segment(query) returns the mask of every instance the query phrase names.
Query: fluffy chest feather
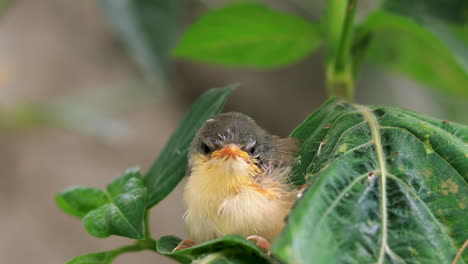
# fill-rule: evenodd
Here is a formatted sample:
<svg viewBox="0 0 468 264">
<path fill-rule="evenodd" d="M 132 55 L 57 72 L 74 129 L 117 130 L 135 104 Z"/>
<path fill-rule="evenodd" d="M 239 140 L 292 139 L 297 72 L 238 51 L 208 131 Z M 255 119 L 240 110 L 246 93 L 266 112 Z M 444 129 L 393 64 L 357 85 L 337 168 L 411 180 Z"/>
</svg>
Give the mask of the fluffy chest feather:
<svg viewBox="0 0 468 264">
<path fill-rule="evenodd" d="M 195 167 L 190 176 L 185 190 L 184 197 L 187 208 L 187 212 L 185 217 L 187 230 L 190 238 L 197 242 L 201 242 L 230 234 L 239 234 L 244 236 L 259 235 L 271 240 L 279 233 L 284 224 L 284 218 L 288 212 L 293 201 L 291 193 L 287 193 L 285 185 L 279 181 L 271 181 L 265 184 L 256 183 L 252 176 L 254 169 L 247 163 L 241 160 L 232 159 L 228 160 L 208 161 L 202 166 Z"/>
</svg>

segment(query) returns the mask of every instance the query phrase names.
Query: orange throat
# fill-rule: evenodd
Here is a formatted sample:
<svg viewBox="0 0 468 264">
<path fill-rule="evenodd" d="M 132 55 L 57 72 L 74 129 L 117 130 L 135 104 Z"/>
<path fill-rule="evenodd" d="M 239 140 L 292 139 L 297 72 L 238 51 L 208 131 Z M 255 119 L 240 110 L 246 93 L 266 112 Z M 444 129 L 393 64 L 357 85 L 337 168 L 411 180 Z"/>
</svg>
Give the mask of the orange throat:
<svg viewBox="0 0 468 264">
<path fill-rule="evenodd" d="M 190 175 L 198 179 L 192 179 L 194 180 L 202 182 L 207 190 L 215 192 L 228 192 L 232 194 L 237 194 L 242 187 L 248 187 L 254 184 L 254 177 L 260 174 L 261 170 L 252 162 L 248 154 L 235 145 L 234 144 L 230 144 L 219 150 L 213 152 L 209 158 L 201 155 L 195 158 L 194 166 Z"/>
</svg>

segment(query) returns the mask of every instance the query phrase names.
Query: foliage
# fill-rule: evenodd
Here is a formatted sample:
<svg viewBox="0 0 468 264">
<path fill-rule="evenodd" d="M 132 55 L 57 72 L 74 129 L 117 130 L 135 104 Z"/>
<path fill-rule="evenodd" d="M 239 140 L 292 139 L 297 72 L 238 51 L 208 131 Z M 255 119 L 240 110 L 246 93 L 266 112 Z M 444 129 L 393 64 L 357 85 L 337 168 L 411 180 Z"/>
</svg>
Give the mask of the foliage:
<svg viewBox="0 0 468 264">
<path fill-rule="evenodd" d="M 68 189 L 58 194 L 56 198 L 57 203 L 62 210 L 70 214 L 81 218 L 86 229 L 90 234 L 96 237 L 107 237 L 111 235 L 118 235 L 136 239 L 143 239 L 143 219 L 146 205 L 147 195 L 147 191 L 142 179 L 138 168 L 130 168 L 122 176 L 117 178 L 107 186 L 106 191 L 102 191 L 94 188 L 80 187 L 76 187 Z"/>
<path fill-rule="evenodd" d="M 157 86 L 166 85 L 160 81 L 164 80 L 167 73 L 170 58 L 169 53 L 175 43 L 178 30 L 178 23 L 181 4 L 179 1 L 167 0 L 158 1 L 148 0 L 137 0 L 139 1 L 125 0 L 116 1 L 112 0 L 100 0 L 105 13 L 113 25 L 116 32 L 121 38 L 123 43 L 133 57 L 142 68 L 146 78 Z"/>
<path fill-rule="evenodd" d="M 352 103 L 355 80 L 363 60 L 369 59 L 379 64 L 406 74 L 441 91 L 467 97 L 468 72 L 466 39 L 461 32 L 466 32 L 466 18 L 455 10 L 468 8 L 456 1 L 439 9 L 436 1 L 386 1 L 359 24 L 354 23 L 357 1 L 329 0 L 326 18 L 313 22 L 254 3 L 234 3 L 209 11 L 189 28 L 173 52 L 176 57 L 228 66 L 268 69 L 290 65 L 313 53 L 321 44 L 326 47 L 327 84 L 331 98 L 292 132 L 291 136 L 301 140 L 301 150 L 291 176 L 292 182 L 308 186 L 288 216 L 286 228 L 273 244 L 271 256 L 266 256 L 252 243 L 239 236 L 233 235 L 220 238 L 183 250 L 171 252 L 182 239 L 171 236 L 153 239 L 148 228 L 148 211 L 172 191 L 185 174 L 189 144 L 203 122 L 221 110 L 234 86 L 208 91 L 195 102 L 149 171 L 142 177 L 138 169 L 131 169 L 109 184 L 105 191 L 87 187 L 74 187 L 57 194 L 56 202 L 65 212 L 82 219 L 87 232 L 98 237 L 118 235 L 138 240 L 134 244 L 106 252 L 91 253 L 72 259 L 67 263 L 110 263 L 118 255 L 129 251 L 151 250 L 183 263 L 276 263 L 280 261 L 290 263 L 451 263 L 468 236 L 468 161 L 468 127 L 392 107 L 366 106 Z M 141 0 L 126 9 L 111 1 L 103 1 L 111 14 L 125 14 L 117 28 L 132 28 L 122 33 L 126 41 L 153 62 L 168 55 L 167 46 L 136 45 L 155 41 L 154 31 L 162 35 L 171 33 L 149 15 L 153 11 L 160 15 L 170 5 L 168 0 L 154 4 Z M 467 263 L 468 258 L 466 254 L 455 263 Z"/>
<path fill-rule="evenodd" d="M 213 11 L 203 16 L 189 28 L 174 51 L 175 56 L 199 61 L 231 66 L 239 66 L 263 69 L 278 67 L 297 62 L 317 49 L 321 43 L 321 32 L 318 24 L 313 24 L 299 17 L 275 11 L 257 3 L 236 3 Z"/>
<path fill-rule="evenodd" d="M 357 1 L 328 1 L 329 5 L 327 18 L 320 21 L 310 22 L 296 16 L 275 11 L 256 3 L 235 3 L 207 12 L 186 31 L 175 51 L 176 57 L 202 62 L 207 62 L 225 66 L 237 66 L 261 69 L 268 69 L 286 66 L 297 62 L 312 54 L 322 42 L 326 42 L 328 79 L 331 94 L 336 95 L 346 94 L 346 98 L 350 99 L 351 94 L 341 88 L 352 85 L 363 59 L 367 59 L 385 67 L 405 74 L 440 92 L 468 98 L 468 90 L 466 86 L 468 79 L 468 43 L 457 31 L 467 27 L 468 21 L 462 15 L 468 8 L 462 1 L 454 0 L 451 8 L 446 8 L 438 14 L 433 11 L 438 9 L 438 1 L 387 1 L 378 9 L 373 12 L 360 24 L 354 25 L 353 19 Z"/>
<path fill-rule="evenodd" d="M 190 263 L 198 259 L 208 261 L 205 263 L 211 263 L 216 261 L 216 263 L 269 263 L 268 257 L 264 255 L 260 249 L 253 244 L 249 242 L 242 237 L 236 235 L 232 235 L 203 243 L 190 248 L 173 252 L 172 251 L 182 239 L 172 236 L 161 237 L 157 244 L 157 251 L 162 254 L 166 255 L 182 263 Z"/>
<path fill-rule="evenodd" d="M 301 162 L 295 169 L 296 174 L 305 176 L 311 186 L 298 202 L 288 218 L 288 225 L 279 239 L 275 242 L 274 251 L 285 261 L 295 263 L 307 263 L 311 260 L 315 263 L 428 263 L 450 263 L 468 236 L 468 224 L 465 220 L 468 216 L 468 193 L 467 178 L 468 164 L 466 160 L 468 127 L 432 119 L 407 111 L 383 107 L 373 107 L 351 104 L 333 98 L 318 110 L 290 135 L 302 139 Z"/>
</svg>

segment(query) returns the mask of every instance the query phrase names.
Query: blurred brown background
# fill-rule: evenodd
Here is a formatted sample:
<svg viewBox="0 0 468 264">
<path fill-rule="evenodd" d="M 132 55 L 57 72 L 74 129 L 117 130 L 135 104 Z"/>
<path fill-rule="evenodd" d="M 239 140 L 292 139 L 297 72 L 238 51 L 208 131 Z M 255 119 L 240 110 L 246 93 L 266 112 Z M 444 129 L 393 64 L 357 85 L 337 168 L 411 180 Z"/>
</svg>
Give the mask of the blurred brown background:
<svg viewBox="0 0 468 264">
<path fill-rule="evenodd" d="M 110 25 L 101 12 L 98 2 L 93 0 L 72 1 L 54 0 L 17 0 L 0 16 L 0 232 L 4 238 L 0 240 L 0 263 L 62 263 L 81 254 L 106 250 L 128 243 L 127 239 L 114 237 L 103 239 L 96 239 L 87 234 L 79 220 L 64 214 L 55 205 L 54 194 L 71 185 L 83 185 L 103 188 L 110 180 L 118 176 L 128 167 L 139 165 L 146 171 L 193 100 L 206 89 L 240 81 L 242 86 L 236 90 L 226 107 L 226 111 L 239 111 L 250 115 L 271 132 L 285 136 L 325 100 L 322 60 L 322 55 L 317 55 L 286 69 L 264 72 L 221 68 L 184 62 L 175 62 L 170 85 L 169 89 L 156 89 L 143 83 L 141 71 L 128 56 L 112 32 Z M 444 118 L 448 117 L 441 98 L 435 96 L 411 82 L 370 68 L 366 68 L 358 85 L 358 102 L 399 106 Z M 180 186 L 166 199 L 151 211 L 152 232 L 155 237 L 171 234 L 184 237 L 182 217 L 184 211 Z M 124 254 L 114 263 L 173 263 L 151 252 Z M 190 23 L 203 8 L 191 8 L 185 15 L 186 23 Z M 285 6 L 294 12 L 298 9 Z"/>
</svg>

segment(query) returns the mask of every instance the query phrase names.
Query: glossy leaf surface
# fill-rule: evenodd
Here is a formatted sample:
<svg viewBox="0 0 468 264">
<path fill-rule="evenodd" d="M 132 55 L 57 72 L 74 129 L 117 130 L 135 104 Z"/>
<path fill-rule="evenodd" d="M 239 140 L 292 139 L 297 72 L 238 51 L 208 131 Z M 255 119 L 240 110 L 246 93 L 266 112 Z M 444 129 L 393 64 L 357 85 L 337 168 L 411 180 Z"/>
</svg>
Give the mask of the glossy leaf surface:
<svg viewBox="0 0 468 264">
<path fill-rule="evenodd" d="M 84 217 L 88 212 L 97 208 L 109 202 L 108 198 L 104 191 L 95 188 L 78 186 L 69 188 L 60 193 L 56 197 L 56 201 L 59 207 L 65 212 L 72 215 L 76 216 L 80 218 Z"/>
<path fill-rule="evenodd" d="M 68 213 L 82 218 L 86 230 L 92 235 L 98 237 L 107 237 L 111 235 L 118 235 L 136 239 L 143 239 L 143 219 L 146 206 L 146 190 L 138 168 L 132 168 L 127 170 L 124 174 L 110 183 L 104 191 L 93 188 L 81 187 L 74 187 L 64 191 L 56 196 L 56 200 L 60 208 Z"/>
<path fill-rule="evenodd" d="M 233 3 L 208 12 L 192 25 L 183 36 L 174 53 L 177 57 L 204 62 L 227 66 L 237 66 L 262 69 L 279 67 L 295 63 L 303 59 L 317 49 L 323 40 L 318 24 L 313 24 L 299 17 L 273 10 L 258 3 Z"/>
<path fill-rule="evenodd" d="M 220 112 L 230 94 L 237 85 L 230 85 L 223 88 L 209 90 L 197 99 L 181 122 L 178 128 L 173 134 L 157 159 L 144 177 L 144 182 L 148 190 L 148 197 L 147 208 L 152 207 L 168 195 L 182 179 L 186 173 L 188 149 L 191 142 L 196 133 L 203 123 L 212 116 Z"/>
<path fill-rule="evenodd" d="M 201 263 L 270 263 L 268 258 L 263 254 L 259 248 L 249 241 L 240 236 L 234 235 L 230 235 L 194 246 L 186 249 L 173 252 L 172 251 L 182 240 L 179 238 L 172 236 L 165 236 L 160 239 L 157 244 L 157 250 L 158 252 L 182 263 L 193 263 L 192 261 L 198 260 Z"/>
<path fill-rule="evenodd" d="M 291 136 L 300 138 L 303 142 L 300 157 L 301 162 L 294 168 L 295 177 L 305 177 L 310 186 L 296 204 L 289 216 L 287 226 L 273 246 L 273 253 L 289 263 L 450 263 L 468 235 L 468 159 L 468 127 L 435 119 L 408 111 L 390 108 L 355 105 L 334 99 L 326 103 L 293 132 Z"/>
</svg>

